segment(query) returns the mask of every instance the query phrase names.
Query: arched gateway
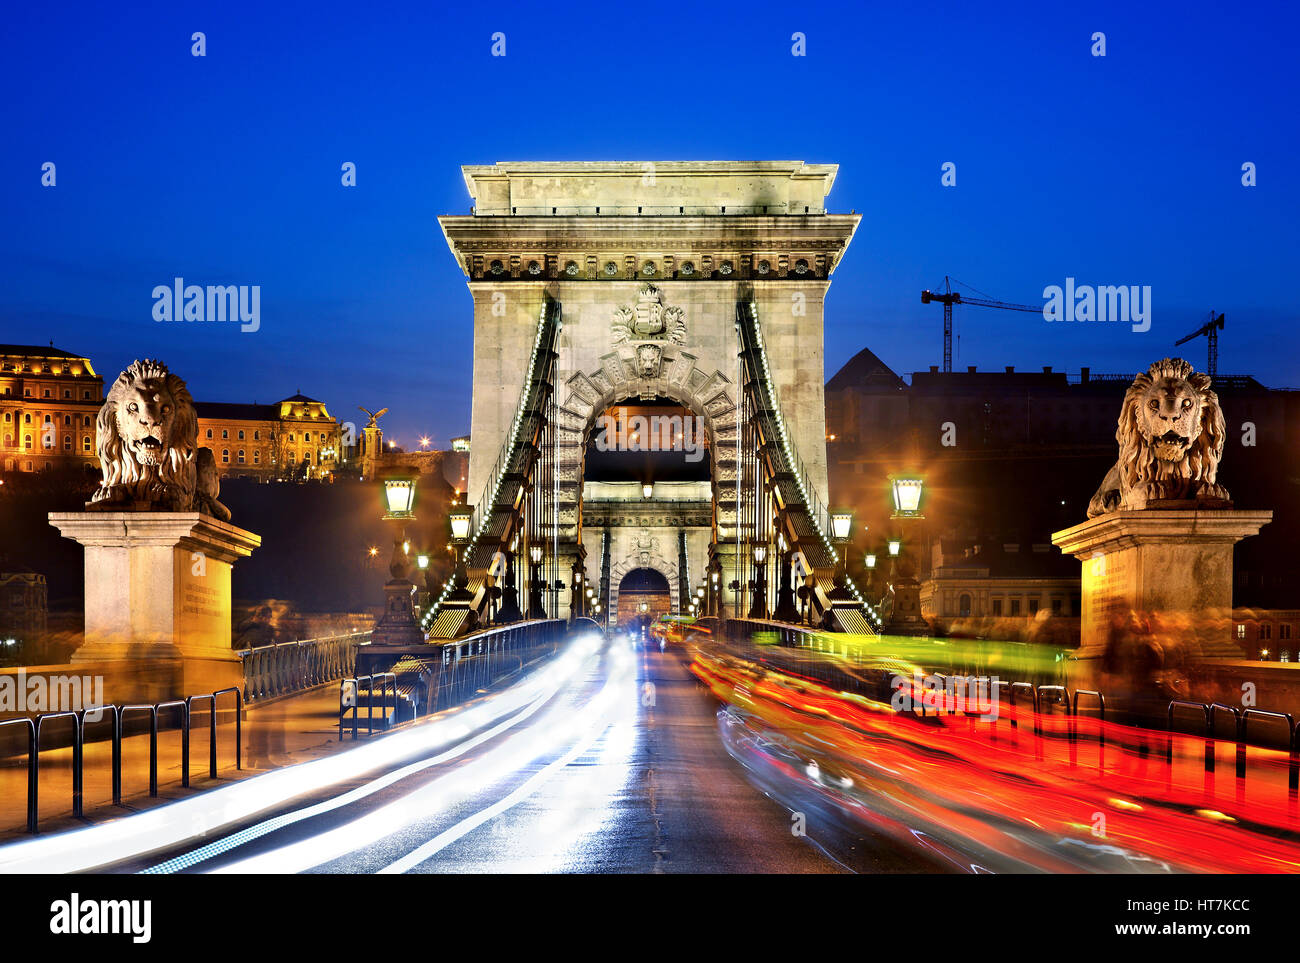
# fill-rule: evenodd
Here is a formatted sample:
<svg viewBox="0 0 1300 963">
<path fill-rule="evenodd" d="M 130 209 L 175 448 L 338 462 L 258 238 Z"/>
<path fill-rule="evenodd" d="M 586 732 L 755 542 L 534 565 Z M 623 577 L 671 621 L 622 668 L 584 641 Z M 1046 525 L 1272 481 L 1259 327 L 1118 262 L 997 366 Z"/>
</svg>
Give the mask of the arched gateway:
<svg viewBox="0 0 1300 963">
<path fill-rule="evenodd" d="M 466 589 L 445 597 L 426 623 L 436 636 L 465 630 L 464 609 L 481 621 L 494 616 L 498 588 L 516 580 L 521 602 L 536 583 L 549 615 L 608 613 L 618 579 L 636 567 L 670 571 L 673 606 L 722 614 L 790 615 L 787 591 L 798 577 L 815 576 L 813 617 L 832 607 L 856 612 L 856 590 L 833 586 L 835 554 L 828 539 L 823 356 L 823 304 L 831 276 L 857 226 L 859 216 L 827 213 L 824 203 L 838 168 L 799 162 L 546 162 L 464 167 L 466 185 L 475 202 L 472 214 L 438 219 L 450 247 L 467 278 L 474 309 L 473 405 L 468 493 L 474 507 Z M 683 408 L 707 444 L 708 480 L 686 488 L 600 485 L 586 475 L 586 453 L 613 405 L 665 398 Z M 502 550 L 519 560 L 509 574 L 490 560 Z M 751 557 L 757 543 L 772 547 L 765 572 Z M 672 428 L 654 438 L 672 451 Z"/>
</svg>

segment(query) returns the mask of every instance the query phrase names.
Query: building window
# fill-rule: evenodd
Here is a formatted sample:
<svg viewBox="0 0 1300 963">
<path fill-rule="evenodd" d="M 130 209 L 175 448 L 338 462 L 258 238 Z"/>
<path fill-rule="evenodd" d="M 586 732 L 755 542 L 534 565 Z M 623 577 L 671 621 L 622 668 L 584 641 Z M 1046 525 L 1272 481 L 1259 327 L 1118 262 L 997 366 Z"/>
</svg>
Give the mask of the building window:
<svg viewBox="0 0 1300 963">
<path fill-rule="evenodd" d="M 211 440 L 213 437 L 213 431 L 210 427 L 206 431 L 206 439 Z"/>
<path fill-rule="evenodd" d="M 1271 639 L 1271 624 L 1261 624 L 1259 632 L 1259 640 L 1267 640 Z"/>
<path fill-rule="evenodd" d="M 65 427 L 70 427 L 72 424 L 72 419 L 70 415 L 65 415 L 63 423 Z"/>
<path fill-rule="evenodd" d="M 91 440 L 90 436 L 83 436 L 82 443 L 82 450 L 85 452 L 91 452 Z"/>
<path fill-rule="evenodd" d="M 237 461 L 240 465 L 245 463 L 245 451 L 241 448 L 237 453 Z"/>
<path fill-rule="evenodd" d="M 238 440 L 245 440 L 245 434 L 244 430 L 239 430 L 237 434 Z"/>
<path fill-rule="evenodd" d="M 225 440 L 229 438 L 229 434 L 227 429 L 223 429 L 221 435 L 222 439 Z"/>
<path fill-rule="evenodd" d="M 260 430 L 255 430 L 254 433 L 254 440 L 260 440 Z"/>
<path fill-rule="evenodd" d="M 1238 624 L 1236 627 L 1236 638 L 1239 639 L 1244 640 L 1246 636 L 1246 628 L 1245 624 Z"/>
<path fill-rule="evenodd" d="M 82 393 L 83 400 L 90 400 L 91 396 L 91 392 L 87 390 Z"/>
<path fill-rule="evenodd" d="M 1062 614 L 1063 606 L 1063 600 L 1059 598 L 1051 598 L 1051 611 L 1054 616 L 1058 616 Z"/>
<path fill-rule="evenodd" d="M 1032 616 L 1038 612 L 1039 606 L 1039 600 L 1036 598 L 1032 598 L 1028 600 L 1028 614 Z"/>
<path fill-rule="evenodd" d="M 971 614 L 971 595 L 964 593 L 959 596 L 958 604 L 959 616 L 968 618 Z"/>
<path fill-rule="evenodd" d="M 64 444 L 63 446 L 65 451 L 71 451 L 73 446 L 72 438 L 72 434 L 64 434 Z"/>
<path fill-rule="evenodd" d="M 999 617 L 1003 614 L 1003 600 L 1000 598 L 994 598 L 991 603 L 992 616 Z"/>
<path fill-rule="evenodd" d="M 255 449 L 253 452 L 253 463 L 256 465 L 260 464 L 260 449 Z"/>
<path fill-rule="evenodd" d="M 1291 637 L 1291 625 L 1289 624 L 1282 624 L 1279 628 L 1279 640 L 1289 640 Z"/>
<path fill-rule="evenodd" d="M 70 389 L 64 389 L 63 394 L 63 398 L 66 399 L 71 400 L 72 396 Z"/>
<path fill-rule="evenodd" d="M 1020 599 L 1010 599 L 1010 616 L 1020 616 Z"/>
<path fill-rule="evenodd" d="M 83 416 L 82 423 L 82 427 L 91 427 L 91 418 L 88 416 Z"/>
<path fill-rule="evenodd" d="M 228 464 L 230 460 L 230 453 L 228 449 L 222 449 L 222 460 L 223 464 Z"/>
<path fill-rule="evenodd" d="M 51 398 L 51 393 L 50 389 L 46 388 L 43 392 L 43 398 Z"/>
</svg>

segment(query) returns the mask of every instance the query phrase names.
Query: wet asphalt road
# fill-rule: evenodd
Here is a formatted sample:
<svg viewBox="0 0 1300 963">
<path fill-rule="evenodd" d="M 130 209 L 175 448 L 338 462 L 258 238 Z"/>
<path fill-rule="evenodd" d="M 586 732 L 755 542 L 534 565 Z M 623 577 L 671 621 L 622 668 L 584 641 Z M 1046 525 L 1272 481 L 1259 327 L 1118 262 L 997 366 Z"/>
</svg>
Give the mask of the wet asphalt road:
<svg viewBox="0 0 1300 963">
<path fill-rule="evenodd" d="M 830 812 L 820 812 L 796 782 L 759 789 L 718 738 L 717 703 L 689 672 L 685 654 L 671 647 L 665 652 L 617 637 L 580 662 L 560 686 L 495 732 L 478 729 L 469 748 L 442 752 L 438 762 L 396 780 L 377 786 L 375 770 L 301 798 L 277 810 L 284 824 L 263 822 L 257 831 L 205 838 L 207 857 L 190 866 L 170 865 L 173 870 L 249 872 L 407 872 L 732 873 L 923 872 L 931 867 L 883 840 L 865 838 Z M 116 870 L 144 869 L 193 851 L 192 844 Z M 795 835 L 793 809 L 799 809 L 806 833 Z M 437 755 L 431 750 L 411 756 L 417 760 Z M 362 798 L 338 799 L 348 789 Z"/>
</svg>

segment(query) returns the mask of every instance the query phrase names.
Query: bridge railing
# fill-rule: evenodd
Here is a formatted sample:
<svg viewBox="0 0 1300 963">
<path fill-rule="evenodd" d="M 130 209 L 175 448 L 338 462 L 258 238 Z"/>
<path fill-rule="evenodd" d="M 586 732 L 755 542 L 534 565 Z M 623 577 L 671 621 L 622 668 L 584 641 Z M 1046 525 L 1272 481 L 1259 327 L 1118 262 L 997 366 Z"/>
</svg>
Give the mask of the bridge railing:
<svg viewBox="0 0 1300 963">
<path fill-rule="evenodd" d="M 242 650 L 239 654 L 243 668 L 244 685 L 242 694 L 244 702 L 250 704 L 273 697 L 298 692 L 343 678 L 354 673 L 358 645 L 370 637 L 369 631 L 290 642 Z"/>
<path fill-rule="evenodd" d="M 147 713 L 149 742 L 149 797 L 157 798 L 159 792 L 158 747 L 160 713 L 176 709 L 179 721 L 175 728 L 181 733 L 181 787 L 190 788 L 191 730 L 195 718 L 194 703 L 207 704 L 207 725 L 209 732 L 209 778 L 218 779 L 217 706 L 225 695 L 234 699 L 233 719 L 235 726 L 234 764 L 236 770 L 242 770 L 242 721 L 244 705 L 240 689 L 233 687 L 177 700 L 170 700 L 149 704 L 107 704 L 74 711 L 57 711 L 0 721 L 0 727 L 22 726 L 26 734 L 25 746 L 27 785 L 26 830 L 34 835 L 39 829 L 41 751 L 57 746 L 42 746 L 42 734 L 47 724 L 63 719 L 71 720 L 71 796 L 73 817 L 82 818 L 86 761 L 85 747 L 91 740 L 89 730 L 107 720 L 109 726 L 107 738 L 111 741 L 111 789 L 113 807 L 123 807 L 123 739 L 143 732 L 127 732 L 126 719 L 131 713 Z"/>
<path fill-rule="evenodd" d="M 511 472 L 522 453 L 523 444 L 530 439 L 531 431 L 525 431 L 533 416 L 540 416 L 536 409 L 541 387 L 547 382 L 554 359 L 554 347 L 562 324 L 560 303 L 548 298 L 544 301 L 540 314 L 525 382 L 520 389 L 519 398 L 510 430 L 472 510 L 468 542 L 463 549 L 466 559 L 477 546 L 481 538 L 488 534 L 504 480 Z M 426 631 L 430 628 L 454 586 L 454 576 L 447 578 L 437 599 L 431 604 L 422 624 Z"/>
<path fill-rule="evenodd" d="M 776 455 L 781 461 L 783 469 L 793 477 L 799 500 L 831 562 L 839 564 L 839 553 L 830 536 L 832 531 L 829 510 L 821 500 L 811 474 L 803 463 L 794 440 L 787 431 L 778 390 L 771 373 L 757 310 L 753 302 L 740 302 L 737 307 L 737 322 L 746 356 L 751 368 L 750 375 L 762 393 L 759 408 L 767 412 L 766 417 L 775 429 Z M 844 584 L 878 627 L 881 622 L 879 616 L 846 572 Z"/>
</svg>

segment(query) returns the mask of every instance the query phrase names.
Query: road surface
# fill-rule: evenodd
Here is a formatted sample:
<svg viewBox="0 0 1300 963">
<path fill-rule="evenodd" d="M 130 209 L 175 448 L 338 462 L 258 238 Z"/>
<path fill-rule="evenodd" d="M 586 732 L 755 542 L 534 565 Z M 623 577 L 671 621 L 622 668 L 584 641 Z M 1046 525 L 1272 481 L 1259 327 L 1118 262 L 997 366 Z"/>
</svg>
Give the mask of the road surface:
<svg viewBox="0 0 1300 963">
<path fill-rule="evenodd" d="M 809 802 L 805 809 L 797 781 L 768 795 L 749 780 L 745 769 L 728 755 L 719 737 L 716 703 L 690 673 L 683 652 L 670 647 L 665 653 L 621 636 L 603 642 L 592 635 L 512 690 L 513 703 L 501 696 L 405 729 L 319 763 L 285 769 L 195 799 L 249 791 L 268 778 L 262 802 L 242 802 L 249 815 L 232 823 L 230 802 L 222 803 L 221 829 L 204 830 L 215 804 L 182 811 L 150 835 L 139 833 L 101 849 L 79 846 L 112 871 L 181 872 L 475 873 L 480 872 L 705 873 L 915 872 L 933 869 L 883 840 L 865 837 Z M 182 840 L 174 826 L 189 820 L 195 831 Z"/>
</svg>

